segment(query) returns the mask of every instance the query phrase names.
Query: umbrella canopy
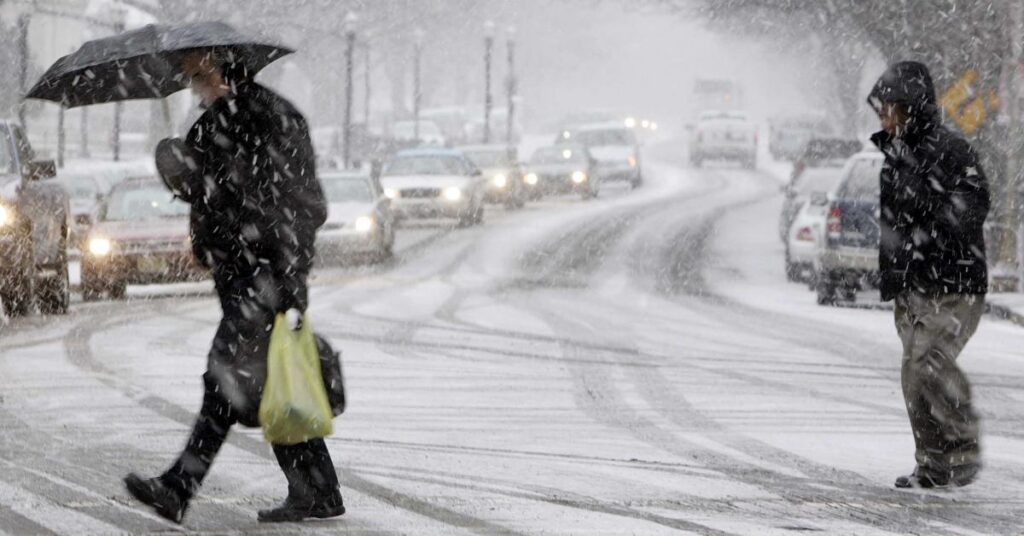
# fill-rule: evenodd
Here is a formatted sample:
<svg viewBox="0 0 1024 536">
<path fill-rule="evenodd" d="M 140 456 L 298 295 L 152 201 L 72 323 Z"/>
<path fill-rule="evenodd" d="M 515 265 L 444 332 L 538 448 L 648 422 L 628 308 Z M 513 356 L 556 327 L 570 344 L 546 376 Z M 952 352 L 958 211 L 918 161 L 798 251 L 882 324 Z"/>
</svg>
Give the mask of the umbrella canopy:
<svg viewBox="0 0 1024 536">
<path fill-rule="evenodd" d="M 60 103 L 69 108 L 86 105 L 136 99 L 162 98 L 187 88 L 187 81 L 183 78 L 179 64 L 183 53 L 197 49 L 225 49 L 230 51 L 232 60 L 242 64 L 250 73 L 254 74 L 275 60 L 294 51 L 289 48 L 241 33 L 229 25 L 221 22 L 201 22 L 177 26 L 149 25 L 139 29 L 87 42 L 78 51 L 58 59 L 27 94 L 25 98 L 43 99 Z"/>
</svg>

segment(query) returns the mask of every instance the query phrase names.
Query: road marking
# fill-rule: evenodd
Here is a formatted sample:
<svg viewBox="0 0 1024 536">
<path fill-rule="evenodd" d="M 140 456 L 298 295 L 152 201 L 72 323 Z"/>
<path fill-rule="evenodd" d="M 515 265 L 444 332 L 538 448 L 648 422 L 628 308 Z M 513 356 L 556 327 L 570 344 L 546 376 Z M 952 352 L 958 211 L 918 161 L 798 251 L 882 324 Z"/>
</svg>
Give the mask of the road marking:
<svg viewBox="0 0 1024 536">
<path fill-rule="evenodd" d="M 72 509 L 66 508 L 47 499 L 0 480 L 0 503 L 22 516 L 58 534 L 90 534 L 103 535 L 124 534 L 122 529 L 104 522 Z"/>
</svg>

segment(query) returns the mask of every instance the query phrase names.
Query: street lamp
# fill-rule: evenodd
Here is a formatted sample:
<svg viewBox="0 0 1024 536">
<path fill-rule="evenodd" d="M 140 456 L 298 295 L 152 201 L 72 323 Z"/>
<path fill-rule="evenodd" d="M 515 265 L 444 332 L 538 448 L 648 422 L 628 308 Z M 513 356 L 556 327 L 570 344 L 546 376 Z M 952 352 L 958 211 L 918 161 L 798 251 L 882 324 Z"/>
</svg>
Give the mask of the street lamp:
<svg viewBox="0 0 1024 536">
<path fill-rule="evenodd" d="M 27 81 L 29 60 L 28 41 L 28 32 L 31 19 L 30 13 L 23 13 L 18 16 L 17 23 L 18 35 L 19 71 L 19 93 L 23 95 L 27 90 Z M 23 131 L 27 133 L 27 126 L 25 120 L 25 105 L 24 100 L 20 100 L 18 107 L 19 122 Z"/>
<path fill-rule="evenodd" d="M 364 127 L 369 131 L 370 118 L 371 96 L 371 54 L 370 47 L 371 33 L 367 30 L 364 34 L 363 44 L 364 58 L 364 95 L 363 118 Z"/>
<path fill-rule="evenodd" d="M 494 21 L 487 20 L 484 25 L 484 40 L 485 48 L 484 55 L 485 77 L 485 91 L 484 114 L 483 137 L 483 143 L 490 143 L 490 122 L 492 105 L 491 74 L 492 55 L 495 27 Z"/>
<path fill-rule="evenodd" d="M 353 12 L 349 12 L 344 18 L 344 29 L 346 41 L 346 47 L 345 56 L 346 60 L 345 71 L 346 72 L 344 114 L 343 121 L 343 162 L 345 170 L 350 167 L 351 159 L 352 110 L 353 94 L 353 56 L 356 36 L 355 32 L 356 16 Z"/>
<path fill-rule="evenodd" d="M 423 29 L 417 28 L 414 31 L 414 87 L 413 104 L 414 126 L 414 134 L 413 138 L 418 142 L 420 139 L 420 117 L 422 96 L 421 77 L 421 66 L 423 41 L 425 35 Z"/>
<path fill-rule="evenodd" d="M 515 46 L 516 28 L 510 25 L 506 30 L 507 46 L 508 76 L 507 83 L 507 107 L 506 130 L 506 140 L 510 153 L 513 146 L 514 127 L 513 129 L 515 107 L 514 100 L 517 88 L 517 82 L 515 74 Z"/>
</svg>

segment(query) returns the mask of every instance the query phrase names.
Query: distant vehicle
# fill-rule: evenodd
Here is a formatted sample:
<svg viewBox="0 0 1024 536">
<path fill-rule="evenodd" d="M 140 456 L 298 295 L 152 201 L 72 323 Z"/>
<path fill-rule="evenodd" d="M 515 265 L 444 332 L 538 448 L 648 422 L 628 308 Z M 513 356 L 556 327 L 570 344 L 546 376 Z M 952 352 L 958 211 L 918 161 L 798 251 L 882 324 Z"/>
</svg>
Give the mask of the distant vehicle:
<svg viewBox="0 0 1024 536">
<path fill-rule="evenodd" d="M 173 197 L 159 179 L 154 176 L 146 176 L 127 180 L 114 187 L 100 209 L 97 220 L 90 232 L 87 247 L 83 254 L 81 264 L 81 291 L 86 302 L 99 299 L 107 292 L 114 300 L 126 297 L 127 284 L 149 284 L 199 280 L 208 276 L 207 271 L 197 263 L 192 252 L 189 237 L 189 205 Z"/>
<path fill-rule="evenodd" d="M 756 166 L 758 136 L 756 125 L 750 121 L 745 113 L 732 111 L 710 111 L 701 113 L 690 139 L 690 160 L 692 165 L 699 168 L 706 160 L 723 160 L 737 162 L 750 170 Z"/>
<path fill-rule="evenodd" d="M 69 194 L 72 219 L 73 223 L 71 231 L 71 244 L 80 251 L 84 249 L 89 231 L 96 217 L 102 202 L 110 190 L 110 186 L 101 173 L 95 170 L 89 171 L 66 169 L 61 172 L 57 180 Z"/>
<path fill-rule="evenodd" d="M 572 142 L 586 147 L 597 164 L 596 172 L 602 182 L 622 181 L 627 182 L 635 189 L 643 184 L 643 178 L 639 145 L 633 129 L 625 126 L 623 122 L 613 122 L 579 126 L 572 135 Z"/>
<path fill-rule="evenodd" d="M 485 181 L 480 170 L 460 151 L 440 148 L 423 148 L 400 151 L 384 163 L 380 180 L 386 196 L 391 199 L 392 208 L 397 219 L 432 218 L 456 218 L 462 227 L 482 223 L 484 215 Z"/>
<path fill-rule="evenodd" d="M 809 281 L 813 278 L 815 260 L 824 242 L 825 228 L 827 216 L 828 194 L 833 191 L 842 176 L 842 166 L 825 166 L 807 169 L 785 188 L 786 194 L 783 211 L 780 217 L 780 227 L 785 245 L 785 266 L 787 279 L 791 281 Z"/>
<path fill-rule="evenodd" d="M 70 285 L 68 265 L 68 246 L 72 224 L 69 196 L 62 186 L 53 179 L 56 175 L 56 167 L 53 161 L 37 160 L 33 150 L 22 130 L 15 122 L 0 120 L 0 299 L 7 314 L 12 316 L 28 314 L 38 305 L 43 314 L 66 314 L 70 301 Z"/>
<path fill-rule="evenodd" d="M 466 126 L 468 122 L 468 112 L 466 108 L 461 106 L 449 106 L 425 109 L 421 111 L 420 116 L 421 120 L 432 122 L 437 125 L 445 139 L 450 144 L 462 144 L 466 142 Z"/>
<path fill-rule="evenodd" d="M 391 132 L 392 137 L 399 142 L 409 143 L 411 142 L 416 145 L 442 147 L 446 145 L 446 140 L 440 128 L 433 121 L 420 120 L 417 133 L 416 121 L 402 121 L 396 122 L 392 125 Z"/>
<path fill-rule="evenodd" d="M 317 252 L 320 257 L 329 262 L 337 262 L 357 255 L 369 255 L 379 261 L 392 257 L 395 238 L 395 222 L 391 207 L 391 200 L 387 198 L 379 184 L 368 175 L 359 172 L 335 171 L 320 174 L 321 183 L 329 205 L 327 222 L 318 230 L 316 241 Z"/>
<path fill-rule="evenodd" d="M 524 181 L 529 190 L 529 197 L 534 200 L 544 195 L 575 193 L 587 200 L 598 196 L 602 179 L 597 170 L 597 163 L 585 145 L 555 145 L 537 149 L 531 156 L 525 170 Z"/>
<path fill-rule="evenodd" d="M 866 151 L 853 156 L 843 169 L 840 181 L 828 201 L 825 239 L 816 266 L 815 284 L 818 304 L 831 305 L 841 301 L 855 301 L 857 291 L 872 286 L 877 286 L 878 272 L 878 251 L 880 234 L 879 221 L 880 172 L 883 162 L 883 155 L 876 151 Z"/>
<path fill-rule="evenodd" d="M 517 150 L 504 145 L 471 145 L 458 148 L 480 169 L 488 185 L 485 192 L 485 202 L 503 204 L 508 208 L 521 208 L 524 204 L 527 194 L 520 165 L 518 161 Z"/>
<path fill-rule="evenodd" d="M 779 222 L 779 236 L 784 243 L 795 216 L 809 197 L 811 191 L 806 186 L 812 184 L 818 186 L 818 178 L 807 181 L 802 180 L 803 175 L 809 173 L 820 175 L 825 174 L 838 173 L 850 157 L 859 152 L 863 146 L 862 142 L 852 139 L 832 138 L 830 139 L 815 139 L 808 142 L 795 162 L 790 181 L 783 189 L 785 196 Z"/>
<path fill-rule="evenodd" d="M 743 100 L 744 95 L 742 86 L 733 80 L 713 78 L 702 78 L 694 81 L 693 91 L 691 101 L 696 111 L 713 110 L 739 110 L 744 104 Z"/>
<path fill-rule="evenodd" d="M 770 154 L 776 159 L 784 159 L 791 160 L 797 158 L 804 149 L 809 141 L 820 138 L 831 138 L 835 136 L 835 130 L 831 124 L 824 115 L 803 115 L 778 118 L 769 121 L 768 141 Z"/>
</svg>

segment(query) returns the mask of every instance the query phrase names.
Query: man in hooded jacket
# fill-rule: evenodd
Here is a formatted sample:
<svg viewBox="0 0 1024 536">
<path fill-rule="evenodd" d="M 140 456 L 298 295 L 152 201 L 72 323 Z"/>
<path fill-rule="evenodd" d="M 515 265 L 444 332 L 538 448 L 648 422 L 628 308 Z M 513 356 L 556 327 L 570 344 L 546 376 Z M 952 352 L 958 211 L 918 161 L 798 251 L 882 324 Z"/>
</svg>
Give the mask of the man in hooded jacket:
<svg viewBox="0 0 1024 536">
<path fill-rule="evenodd" d="M 980 469 L 978 417 L 972 405 L 969 382 L 956 363 L 956 359 L 975 331 L 983 311 L 988 282 L 983 225 L 990 207 L 988 184 L 973 147 L 959 134 L 942 125 L 932 80 L 927 68 L 922 63 L 906 61 L 891 65 L 872 88 L 868 101 L 878 114 L 883 128 L 871 138 L 885 156 L 880 178 L 880 272 L 882 300 L 895 300 L 895 322 L 903 345 L 902 386 L 916 447 L 916 469 L 895 481 L 897 488 L 961 486 L 971 483 Z"/>
<path fill-rule="evenodd" d="M 166 159 L 168 146 L 189 168 L 174 182 L 160 169 L 175 194 L 191 204 L 191 238 L 194 255 L 212 271 L 223 314 L 209 354 L 203 403 L 185 450 L 171 467 L 157 478 L 144 479 L 131 473 L 124 480 L 131 494 L 163 516 L 180 523 L 191 499 L 202 482 L 232 425 L 258 426 L 258 410 L 266 375 L 270 329 L 278 313 L 284 313 L 295 330 L 308 304 L 306 279 L 312 264 L 316 229 L 326 220 L 326 203 L 315 173 L 315 159 L 305 119 L 289 102 L 252 80 L 244 65 L 227 51 L 195 51 L 182 60 L 183 72 L 206 109 L 183 141 L 163 143 L 158 148 L 158 167 Z M 273 450 L 288 481 L 288 497 L 280 507 L 259 512 L 259 521 L 296 521 L 309 517 L 333 517 L 345 513 L 334 464 L 322 438 L 295 445 L 273 445 Z"/>
</svg>

